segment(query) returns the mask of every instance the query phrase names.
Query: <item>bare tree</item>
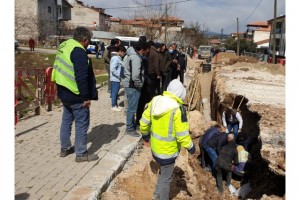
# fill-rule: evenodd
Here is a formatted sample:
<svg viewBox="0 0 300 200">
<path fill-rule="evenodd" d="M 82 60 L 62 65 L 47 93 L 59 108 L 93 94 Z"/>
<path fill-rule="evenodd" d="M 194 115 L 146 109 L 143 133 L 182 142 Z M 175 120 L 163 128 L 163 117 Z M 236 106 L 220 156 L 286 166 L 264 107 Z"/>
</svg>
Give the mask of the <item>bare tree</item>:
<svg viewBox="0 0 300 200">
<path fill-rule="evenodd" d="M 140 19 L 144 21 L 140 23 L 143 25 L 145 30 L 145 36 L 151 40 L 162 40 L 167 33 L 167 29 L 166 28 L 170 22 L 168 17 L 170 16 L 174 16 L 175 10 L 175 4 L 169 3 L 167 4 L 164 0 L 159 3 L 160 4 L 155 4 L 151 3 L 151 0 L 144 0 L 143 4 L 140 1 L 136 0 L 132 0 L 139 7 L 138 11 L 135 12 L 135 19 L 141 18 Z"/>
</svg>

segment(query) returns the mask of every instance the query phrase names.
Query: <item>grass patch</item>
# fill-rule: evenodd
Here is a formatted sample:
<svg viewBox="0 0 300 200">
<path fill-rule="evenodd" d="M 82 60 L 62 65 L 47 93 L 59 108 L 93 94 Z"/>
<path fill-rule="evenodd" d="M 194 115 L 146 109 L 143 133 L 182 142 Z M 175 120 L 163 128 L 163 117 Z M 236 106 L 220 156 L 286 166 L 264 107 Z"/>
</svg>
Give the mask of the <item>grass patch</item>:
<svg viewBox="0 0 300 200">
<path fill-rule="evenodd" d="M 25 52 L 21 51 L 21 52 L 15 54 L 15 69 L 22 68 L 45 68 L 52 67 L 55 60 L 55 58 L 56 54 L 36 53 L 29 52 Z M 92 63 L 95 75 L 96 76 L 100 74 L 104 74 L 107 73 L 105 67 L 104 59 L 97 59 L 94 57 L 92 57 Z"/>
<path fill-rule="evenodd" d="M 99 84 L 103 84 L 101 83 L 109 81 L 108 80 L 108 75 L 107 74 L 105 75 L 96 76 L 96 83 Z M 108 83 L 104 84 L 106 85 Z"/>
</svg>

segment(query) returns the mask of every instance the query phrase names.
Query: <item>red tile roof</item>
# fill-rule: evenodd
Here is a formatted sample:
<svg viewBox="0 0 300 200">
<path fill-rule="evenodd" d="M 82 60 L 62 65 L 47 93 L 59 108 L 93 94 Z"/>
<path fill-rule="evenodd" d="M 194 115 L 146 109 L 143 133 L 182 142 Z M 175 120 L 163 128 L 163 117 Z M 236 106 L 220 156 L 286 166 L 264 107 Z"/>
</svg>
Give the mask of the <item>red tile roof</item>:
<svg viewBox="0 0 300 200">
<path fill-rule="evenodd" d="M 270 32 L 271 31 L 271 27 L 266 27 L 268 28 L 264 27 L 262 27 L 256 30 L 257 31 L 269 31 Z"/>
<path fill-rule="evenodd" d="M 218 40 L 216 39 L 212 39 L 214 40 L 209 41 L 209 43 L 214 44 L 220 44 L 222 43 Z"/>
<path fill-rule="evenodd" d="M 256 21 L 258 22 L 254 22 L 247 24 L 247 27 L 251 26 L 254 27 L 268 27 L 268 22 L 260 21 Z"/>
</svg>

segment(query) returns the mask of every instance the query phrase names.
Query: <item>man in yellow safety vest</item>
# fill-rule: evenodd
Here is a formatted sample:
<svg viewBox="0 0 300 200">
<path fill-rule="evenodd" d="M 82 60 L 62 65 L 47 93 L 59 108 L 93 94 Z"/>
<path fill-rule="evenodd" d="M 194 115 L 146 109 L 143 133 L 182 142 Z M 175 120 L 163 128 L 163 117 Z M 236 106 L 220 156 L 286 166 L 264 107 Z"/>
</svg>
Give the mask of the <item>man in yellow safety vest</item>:
<svg viewBox="0 0 300 200">
<path fill-rule="evenodd" d="M 165 200 L 169 199 L 170 184 L 172 180 L 172 174 L 174 170 L 175 161 L 179 154 L 180 148 L 183 147 L 187 149 L 191 154 L 195 154 L 195 147 L 191 139 L 189 132 L 189 127 L 186 112 L 183 106 L 183 100 L 186 95 L 186 90 L 183 85 L 179 80 L 175 79 L 169 83 L 169 85 L 163 95 L 155 96 L 149 104 L 144 112 L 140 121 L 140 130 L 142 134 L 142 138 L 147 142 L 150 138 L 152 154 L 154 158 L 160 165 L 160 171 L 158 177 L 158 179 L 154 193 L 153 199 Z"/>
<path fill-rule="evenodd" d="M 90 161 L 97 160 L 99 157 L 95 154 L 88 154 L 87 149 L 87 132 L 89 127 L 90 115 L 90 110 L 91 100 L 98 100 L 98 93 L 96 87 L 96 82 L 91 62 L 87 55 L 86 49 L 89 44 L 92 37 L 92 32 L 84 27 L 77 27 L 74 33 L 73 38 L 61 43 L 58 49 L 53 67 L 52 77 L 52 81 L 56 82 L 57 88 L 57 96 L 61 99 L 63 106 L 62 122 L 60 132 L 60 140 L 61 146 L 60 157 L 64 157 L 75 152 L 76 154 L 76 162 Z M 75 147 L 71 145 L 70 135 L 71 137 L 71 129 L 73 121 L 75 121 Z"/>
</svg>

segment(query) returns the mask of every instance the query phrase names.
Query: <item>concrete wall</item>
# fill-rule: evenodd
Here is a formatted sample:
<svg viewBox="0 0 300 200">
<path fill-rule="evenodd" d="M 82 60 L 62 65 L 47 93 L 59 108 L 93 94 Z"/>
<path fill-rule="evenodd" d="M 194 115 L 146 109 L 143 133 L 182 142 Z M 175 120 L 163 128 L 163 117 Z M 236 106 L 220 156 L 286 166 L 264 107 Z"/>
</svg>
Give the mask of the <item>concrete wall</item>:
<svg viewBox="0 0 300 200">
<path fill-rule="evenodd" d="M 264 40 L 269 39 L 270 35 L 270 32 L 268 31 L 258 31 L 258 30 L 254 32 L 253 41 L 254 43 Z"/>
<path fill-rule="evenodd" d="M 49 36 L 49 35 L 53 35 L 57 33 L 57 7 L 56 0 L 15 0 L 15 37 L 20 40 L 26 40 L 32 37 L 37 40 L 38 38 L 43 39 Z"/>
<path fill-rule="evenodd" d="M 71 11 L 71 20 L 67 23 L 72 27 L 82 26 L 89 27 L 95 27 L 95 22 L 98 26 L 100 24 L 99 17 L 100 19 L 100 14 L 94 10 L 90 8 L 88 8 L 76 3 L 72 4 L 73 7 Z"/>
</svg>

